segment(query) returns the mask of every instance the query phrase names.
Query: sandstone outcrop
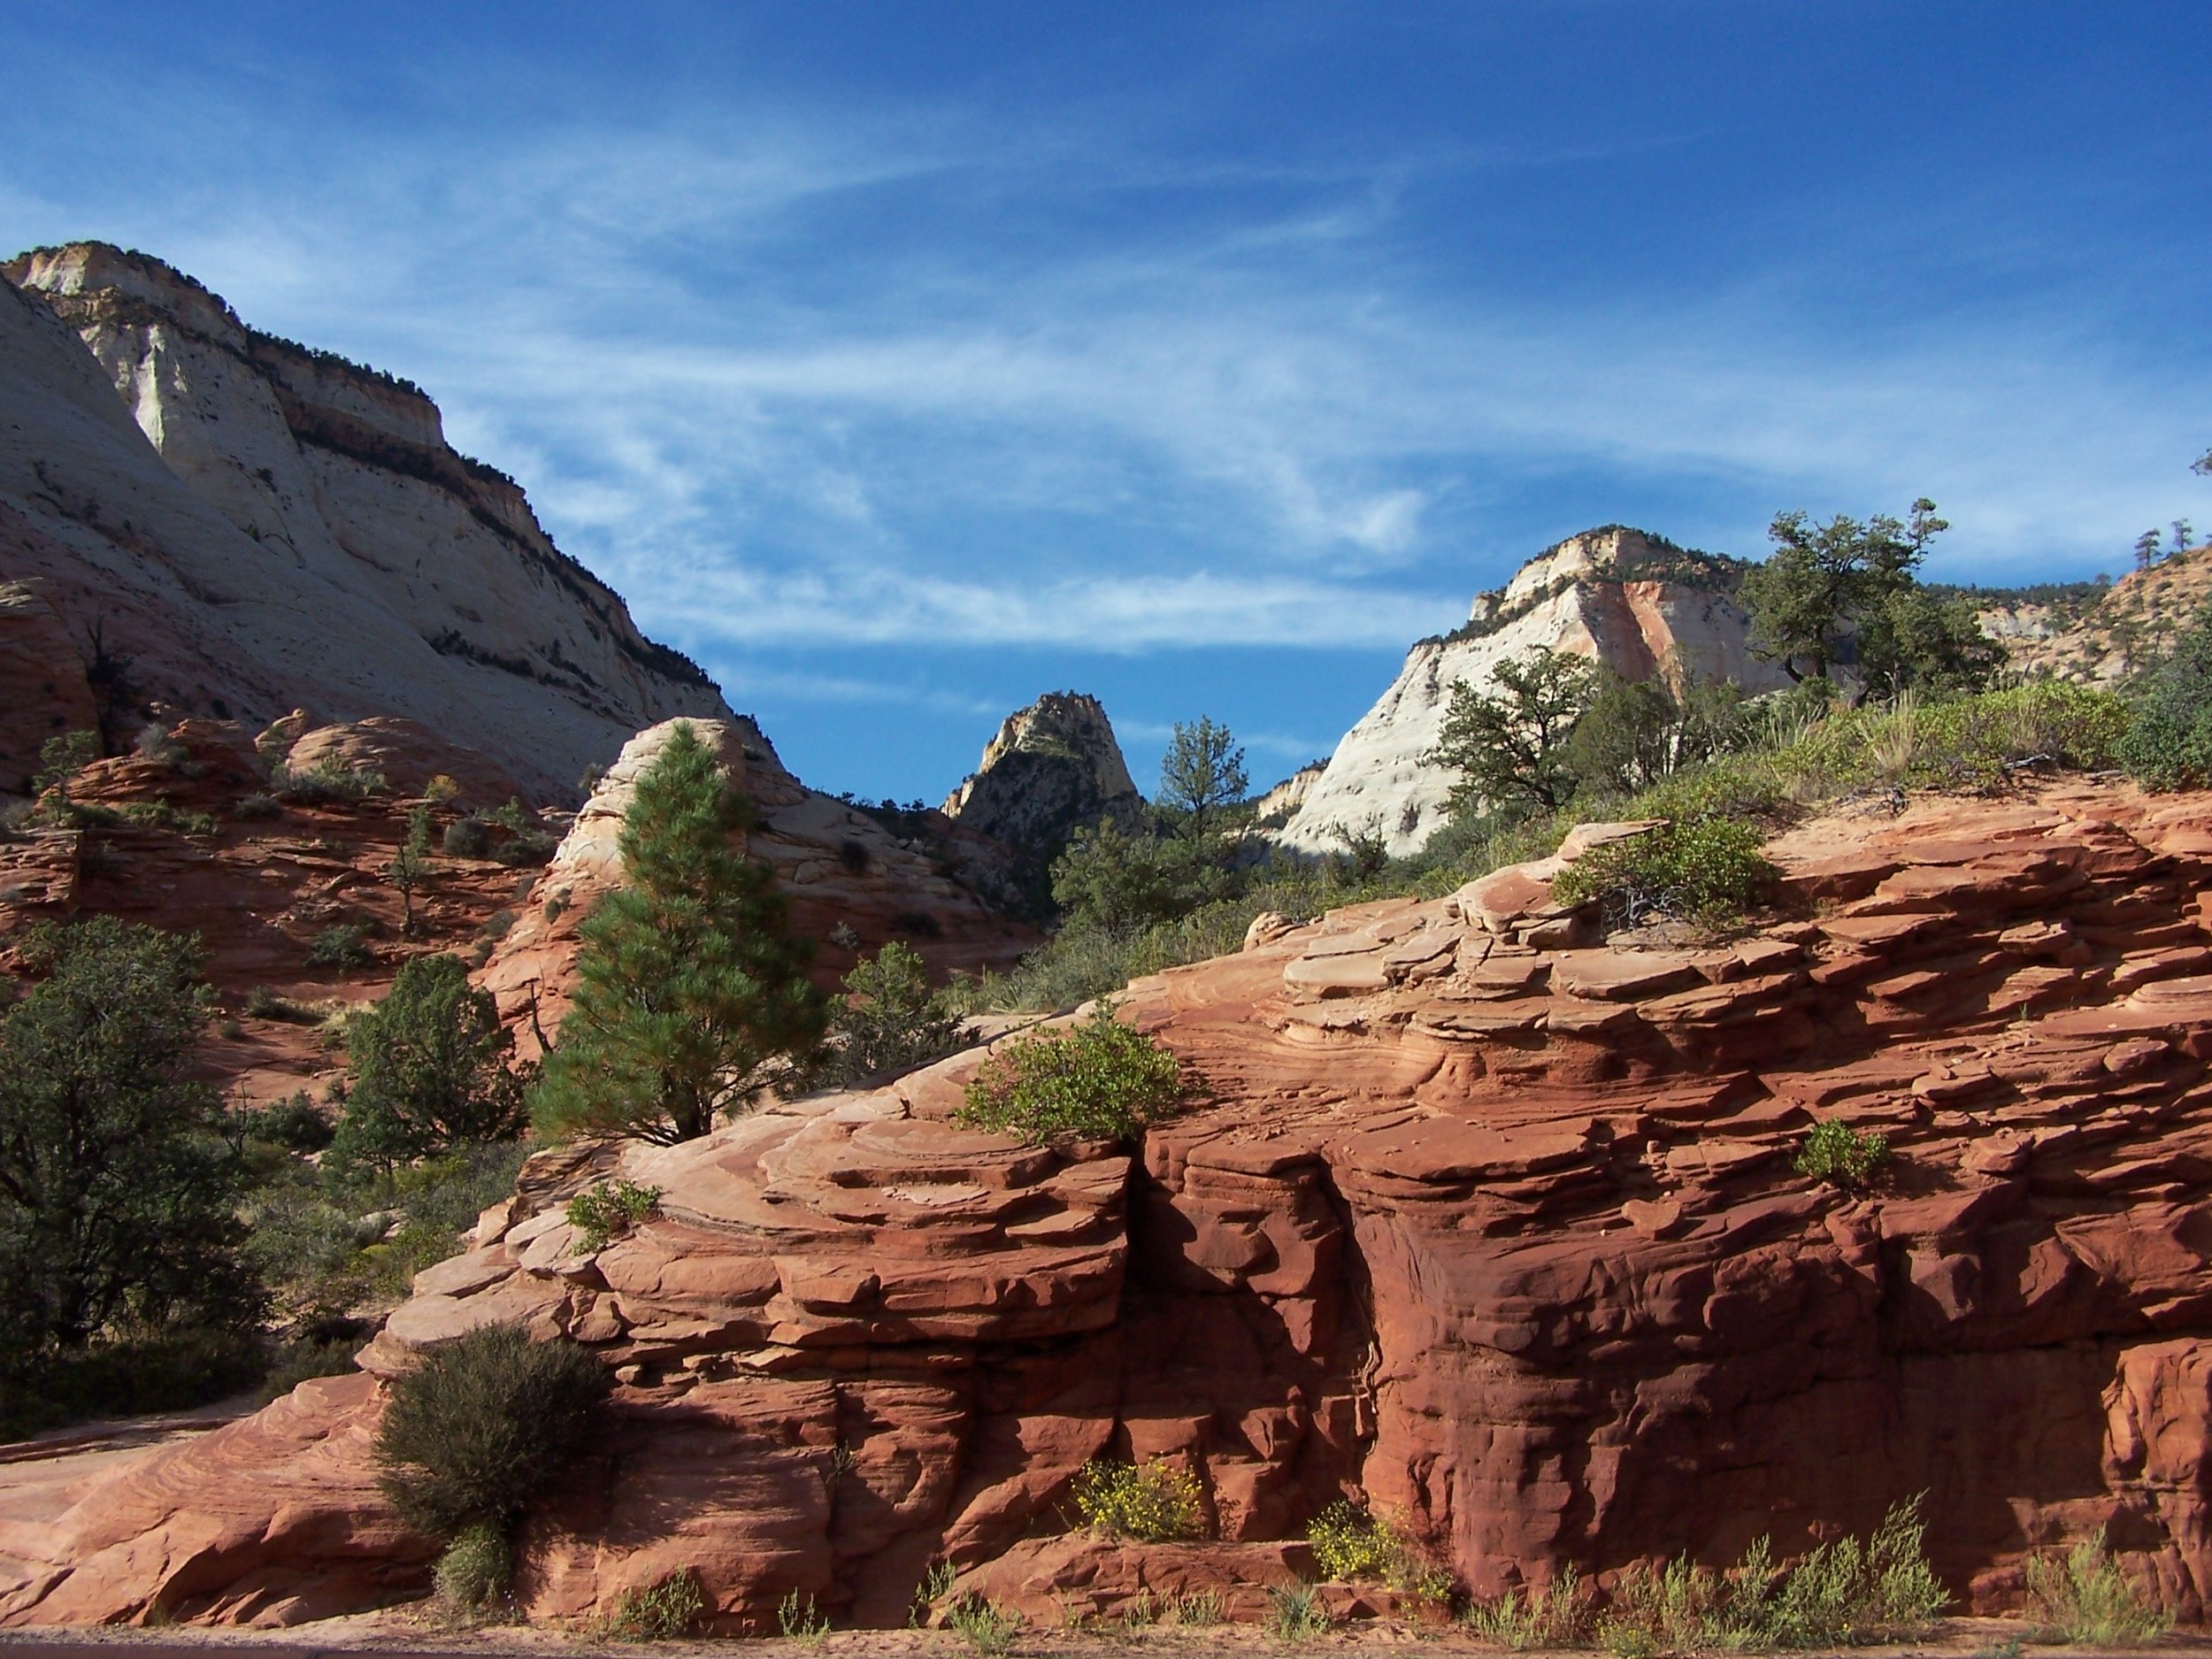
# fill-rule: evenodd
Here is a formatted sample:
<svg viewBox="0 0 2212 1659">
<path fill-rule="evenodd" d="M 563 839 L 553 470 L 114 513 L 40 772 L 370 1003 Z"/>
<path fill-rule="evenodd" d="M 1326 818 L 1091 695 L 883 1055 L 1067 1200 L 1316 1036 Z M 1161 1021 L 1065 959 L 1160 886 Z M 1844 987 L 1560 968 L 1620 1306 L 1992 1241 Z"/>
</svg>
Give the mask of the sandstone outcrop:
<svg viewBox="0 0 2212 1659">
<path fill-rule="evenodd" d="M 1977 613 L 1984 631 L 2007 645 L 2012 666 L 2024 672 L 2100 685 L 2113 685 L 2155 660 L 2177 634 L 2212 604 L 2212 548 L 2199 548 L 2172 556 L 2152 567 L 2128 572 L 2085 610 L 1991 595 Z"/>
<path fill-rule="evenodd" d="M 0 618 L 0 685 L 12 694 L 0 743 L 0 790 L 20 790 L 28 733 L 84 719 L 86 687 L 119 708 L 118 726 L 152 702 L 257 726 L 303 705 L 330 719 L 394 715 L 488 753 L 544 800 L 571 800 L 579 777 L 641 727 L 672 715 L 728 716 L 718 692 L 694 664 L 640 634 L 618 596 L 552 544 L 514 481 L 449 448 L 435 405 L 415 387 L 246 327 L 220 299 L 161 262 L 94 242 L 25 254 L 0 272 L 0 584 L 37 584 L 37 603 L 9 599 Z M 37 632 L 40 668 L 14 662 L 27 625 Z"/>
<path fill-rule="evenodd" d="M 1394 856 L 1415 852 L 1446 820 L 1452 777 L 1423 759 L 1435 747 L 1455 682 L 1486 690 L 1495 665 L 1542 647 L 1601 662 L 1631 680 L 1686 675 L 1701 680 L 1732 680 L 1755 694 L 1787 684 L 1780 670 L 1750 653 L 1747 617 L 1732 595 L 1741 570 L 1728 561 L 1681 549 L 1641 532 L 1613 526 L 1570 538 L 1524 565 L 1506 588 L 1478 595 L 1467 625 L 1454 634 L 1415 644 L 1394 684 L 1342 740 L 1275 840 L 1300 852 L 1325 853 L 1341 848 L 1343 834 L 1380 833 Z"/>
<path fill-rule="evenodd" d="M 747 836 L 748 849 L 773 866 L 788 902 L 793 932 L 817 941 L 816 978 L 831 987 L 856 961 L 895 938 L 911 944 L 938 974 L 1005 966 L 1039 940 L 1035 932 L 1002 918 L 967 887 L 941 872 L 942 847 L 897 837 L 874 817 L 848 803 L 807 789 L 785 771 L 749 721 L 689 721 L 718 756 L 724 772 L 756 805 L 759 820 Z M 638 779 L 657 757 L 678 722 L 666 722 L 635 736 L 601 779 L 566 833 L 531 901 L 495 950 L 480 980 L 497 996 L 504 1018 L 516 1025 L 522 1056 L 530 1057 L 556 1032 L 573 987 L 578 932 L 597 898 L 620 883 L 619 831 Z M 970 835 L 972 856 L 1004 858 L 1004 851 Z"/>
<path fill-rule="evenodd" d="M 949 796 L 941 809 L 947 817 L 1044 863 L 1056 855 L 1074 829 L 1110 818 L 1126 825 L 1143 807 L 1104 710 L 1096 698 L 1082 693 L 1049 693 L 1008 718 L 983 751 L 977 769 Z"/>
<path fill-rule="evenodd" d="M 685 1147 L 542 1153 L 465 1255 L 431 1269 L 363 1357 L 376 1379 L 472 1325 L 512 1320 L 592 1345 L 620 1379 L 611 1439 L 526 1533 L 522 1601 L 540 1617 L 604 1609 L 624 1590 L 695 1567 L 726 1628 L 768 1629 L 787 1591 L 813 1594 L 843 1623 L 898 1624 L 931 1561 L 1040 1620 L 1111 1608 L 1136 1589 L 1227 1585 L 1233 1608 L 1310 1563 L 1293 1540 L 1327 1501 L 1362 1492 L 1481 1594 L 1576 1564 L 1605 1586 L 1629 1563 L 1683 1550 L 1723 1562 L 1763 1532 L 1789 1555 L 1924 1491 L 1934 1563 L 1965 1607 L 2016 1608 L 2024 1554 L 2106 1526 L 2124 1565 L 2192 1619 L 2212 1587 L 2212 795 L 2156 798 L 2070 781 L 2001 801 L 1925 800 L 1901 816 L 1828 818 L 1778 841 L 1786 911 L 1726 941 L 1600 941 L 1552 893 L 1558 868 L 1619 825 L 1437 901 L 1386 901 L 1256 930 L 1243 952 L 1137 982 L 1120 1008 L 1204 1074 L 1208 1098 L 1128 1148 L 1032 1148 L 952 1123 L 973 1052 L 876 1090 L 782 1105 Z M 65 1510 L 0 1530 L 0 1618 L 13 1625 L 180 1618 L 275 1624 L 344 1610 L 426 1582 L 426 1552 L 398 1533 L 366 1481 L 375 1382 L 314 1383 L 265 1412 L 89 1488 Z M 1106 1549 L 1070 1525 L 1069 1480 L 1095 1455 L 1177 1460 L 1202 1480 L 1205 1540 Z M 614 1168 L 663 1189 L 659 1215 L 595 1251 L 580 1248 L 560 1198 Z M 1809 1127 L 1827 1119 L 1889 1137 L 1893 1167 L 1870 1193 L 1839 1192 L 1792 1167 Z"/>
</svg>

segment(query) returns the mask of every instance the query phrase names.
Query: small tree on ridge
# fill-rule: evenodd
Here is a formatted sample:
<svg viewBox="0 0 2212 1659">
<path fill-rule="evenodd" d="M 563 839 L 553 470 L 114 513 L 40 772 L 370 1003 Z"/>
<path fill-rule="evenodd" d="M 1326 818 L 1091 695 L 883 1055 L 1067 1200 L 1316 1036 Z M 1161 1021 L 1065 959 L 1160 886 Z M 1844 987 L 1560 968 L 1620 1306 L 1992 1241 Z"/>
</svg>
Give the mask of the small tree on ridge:
<svg viewBox="0 0 2212 1659">
<path fill-rule="evenodd" d="M 804 974 L 810 951 L 786 933 L 786 907 L 769 868 L 731 842 L 751 822 L 751 803 L 723 778 L 715 757 L 688 723 L 679 723 L 662 752 L 639 780 L 618 841 L 626 885 L 603 897 L 582 928 L 579 986 L 533 1099 L 537 1125 L 549 1138 L 611 1132 L 668 1144 L 705 1135 L 719 1115 L 738 1111 L 818 1052 L 828 1010 Z"/>
</svg>

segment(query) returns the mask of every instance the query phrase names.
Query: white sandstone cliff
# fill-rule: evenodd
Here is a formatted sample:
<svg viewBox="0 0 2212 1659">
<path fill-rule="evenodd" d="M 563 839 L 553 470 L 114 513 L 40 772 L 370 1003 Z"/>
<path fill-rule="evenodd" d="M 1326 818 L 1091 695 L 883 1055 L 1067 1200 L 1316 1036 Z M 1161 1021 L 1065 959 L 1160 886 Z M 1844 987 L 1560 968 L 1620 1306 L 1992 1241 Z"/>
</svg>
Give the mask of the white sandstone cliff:
<svg viewBox="0 0 2212 1659">
<path fill-rule="evenodd" d="M 1704 681 L 1732 678 L 1752 692 L 1775 689 L 1787 682 L 1778 669 L 1751 655 L 1746 614 L 1732 596 L 1733 573 L 1724 561 L 1684 551 L 1636 530 L 1610 526 L 1570 538 L 1525 564 L 1504 588 L 1479 595 L 1460 634 L 1417 643 L 1391 687 L 1346 735 L 1275 840 L 1298 851 L 1323 854 L 1343 845 L 1339 832 L 1381 833 L 1394 856 L 1415 852 L 1447 818 L 1451 777 L 1424 759 L 1438 740 L 1454 683 L 1461 680 L 1486 689 L 1494 666 L 1540 647 L 1600 661 L 1631 679 L 1685 675 Z"/>
<path fill-rule="evenodd" d="M 56 667 L 65 682 L 119 658 L 130 698 L 260 724 L 300 706 L 328 719 L 393 714 L 486 752 L 547 797 L 567 796 L 587 765 L 606 763 L 637 729 L 677 714 L 726 718 L 727 705 L 695 664 L 641 636 L 618 596 L 552 544 L 514 482 L 447 446 L 437 406 L 411 385 L 247 328 L 219 297 L 160 262 L 94 242 L 27 254 L 0 266 L 0 581 L 28 584 L 15 605 L 51 611 L 80 660 Z"/>
</svg>

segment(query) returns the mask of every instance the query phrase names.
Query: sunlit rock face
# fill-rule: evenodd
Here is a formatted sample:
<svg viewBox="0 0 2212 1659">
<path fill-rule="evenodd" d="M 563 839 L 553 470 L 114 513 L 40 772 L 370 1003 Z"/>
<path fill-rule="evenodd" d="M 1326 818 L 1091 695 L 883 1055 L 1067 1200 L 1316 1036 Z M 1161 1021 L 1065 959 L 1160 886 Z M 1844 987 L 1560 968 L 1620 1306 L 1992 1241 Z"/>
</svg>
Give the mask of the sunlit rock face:
<svg viewBox="0 0 2212 1659">
<path fill-rule="evenodd" d="M 369 1376 L 310 1384 L 254 1417 L 135 1463 L 36 1514 L 0 1515 L 0 1617 L 16 1625 L 179 1618 L 275 1624 L 362 1608 L 427 1584 L 428 1548 L 400 1532 L 375 1494 L 369 1450 L 382 1389 L 426 1348 L 491 1321 L 586 1343 L 619 1379 L 608 1438 L 524 1532 L 518 1596 L 534 1617 L 604 1612 L 622 1593 L 694 1566 L 724 1629 L 768 1631 L 785 1594 L 810 1594 L 841 1623 L 899 1624 L 930 1563 L 1041 1622 L 1210 1587 L 1240 1617 L 1301 1571 L 1304 1522 L 1338 1495 L 1363 1492 L 1481 1595 L 1573 1565 L 1604 1586 L 1633 1563 L 1688 1552 L 1724 1563 L 1763 1532 L 1783 1555 L 1876 1523 L 1893 1502 L 1924 1492 L 1933 1563 L 1967 1609 L 2016 1609 L 2026 1552 L 2106 1525 L 2125 1568 L 2193 1619 L 2212 1581 L 2212 1450 L 2203 1406 L 2212 1351 L 2212 799 L 2078 782 L 1822 818 L 1776 841 L 1782 910 L 1732 939 L 1599 936 L 1596 918 L 1555 895 L 1562 868 L 1638 825 L 1587 826 L 1556 852 L 1432 901 L 1394 900 L 1255 928 L 1243 952 L 1135 982 L 1118 1008 L 1204 1076 L 1203 1097 L 1133 1147 L 1029 1148 L 954 1121 L 979 1054 L 959 1055 L 875 1090 L 792 1102 L 674 1148 L 583 1147 L 540 1155 L 463 1255 L 429 1270 L 364 1356 Z M 1073 1528 L 1071 1486 L 1086 1458 L 1170 1458 L 1200 1482 L 1205 1536 L 1174 1545 L 1102 1544 Z M 1889 1138 L 1891 1172 L 1855 1194 L 1794 1169 L 1808 1130 L 1830 1119 Z M 660 1215 L 595 1248 L 566 1223 L 565 1196 L 614 1171 L 663 1189 Z"/>
<path fill-rule="evenodd" d="M 718 690 L 692 663 L 641 635 L 618 596 L 551 543 L 514 480 L 449 447 L 436 404 L 411 384 L 250 329 L 216 296 L 159 261 L 92 242 L 23 255 L 0 272 L 0 583 L 17 595 L 0 613 L 0 670 L 19 683 L 8 658 L 50 611 L 68 649 L 38 680 L 35 709 L 8 717 L 24 724 L 81 719 L 84 674 L 119 674 L 132 700 L 259 726 L 298 707 L 327 720 L 395 715 L 486 753 L 544 800 L 572 801 L 585 768 L 605 764 L 631 733 L 669 715 L 728 716 Z M 0 730 L 0 789 L 17 790 L 25 740 Z"/>
<path fill-rule="evenodd" d="M 1726 561 L 1680 549 L 1639 531 L 1616 526 L 1572 537 L 1524 565 L 1506 588 L 1478 596 L 1468 625 L 1455 635 L 1415 644 L 1395 681 L 1342 740 L 1276 839 L 1300 851 L 1323 854 L 1343 845 L 1343 833 L 1383 835 L 1394 855 L 1415 851 L 1445 822 L 1453 776 L 1425 759 L 1438 741 L 1455 682 L 1488 691 L 1494 666 L 1542 647 L 1601 663 L 1629 679 L 1732 680 L 1755 693 L 1787 684 L 1779 669 L 1755 657 L 1749 649 L 1747 617 L 1732 595 L 1740 572 Z"/>
</svg>

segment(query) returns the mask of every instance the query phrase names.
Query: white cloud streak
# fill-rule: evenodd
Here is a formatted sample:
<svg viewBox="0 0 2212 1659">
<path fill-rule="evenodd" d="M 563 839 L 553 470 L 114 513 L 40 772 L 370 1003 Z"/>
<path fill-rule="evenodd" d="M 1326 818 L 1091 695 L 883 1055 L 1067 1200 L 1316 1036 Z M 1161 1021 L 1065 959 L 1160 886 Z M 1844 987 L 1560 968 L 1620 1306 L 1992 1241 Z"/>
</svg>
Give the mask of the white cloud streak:
<svg viewBox="0 0 2212 1659">
<path fill-rule="evenodd" d="M 1872 344 L 1809 321 L 1784 267 L 1699 298 L 1515 303 L 1407 265 L 1386 250 L 1397 179 L 1312 179 L 1310 199 L 1242 209 L 1128 246 L 962 246 L 976 200 L 1035 207 L 1099 158 L 945 120 L 866 127 L 671 119 L 658 128 L 591 127 L 507 139 L 454 166 L 435 142 L 357 133 L 310 158 L 277 159 L 248 120 L 227 142 L 260 150 L 249 185 L 219 208 L 206 189 L 147 189 L 99 209 L 0 180 L 0 210 L 42 238 L 100 231 L 165 253 L 267 327 L 355 351 L 432 387 L 457 442 L 520 475 L 557 534 L 630 596 L 641 621 L 685 642 L 1012 644 L 1127 651 L 1234 644 L 1392 647 L 1458 619 L 1470 592 L 1532 551 L 1490 529 L 1492 503 L 1532 477 L 1601 475 L 1727 498 L 1697 526 L 1649 526 L 1753 552 L 1775 506 L 1866 512 L 1932 492 L 1956 526 L 1947 575 L 2123 544 L 2135 522 L 2187 511 L 2183 466 L 2204 439 L 2162 374 L 2109 349 L 2096 316 L 1926 317 Z M 947 234 L 872 234 L 871 223 L 937 213 Z"/>
</svg>

